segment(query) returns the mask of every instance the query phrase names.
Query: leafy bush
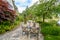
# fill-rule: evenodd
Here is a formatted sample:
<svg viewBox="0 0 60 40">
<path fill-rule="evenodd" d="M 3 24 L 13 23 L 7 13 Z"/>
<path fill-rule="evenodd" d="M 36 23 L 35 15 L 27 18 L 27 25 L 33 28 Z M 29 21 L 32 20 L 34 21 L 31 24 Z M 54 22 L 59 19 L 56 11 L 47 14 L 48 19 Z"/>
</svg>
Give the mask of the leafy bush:
<svg viewBox="0 0 60 40">
<path fill-rule="evenodd" d="M 41 32 L 45 35 L 59 35 L 60 31 L 60 28 L 59 27 L 55 27 L 51 26 L 52 27 L 48 27 L 42 28 Z"/>
<path fill-rule="evenodd" d="M 52 23 L 44 22 L 45 23 L 41 23 L 41 28 L 48 27 L 50 27 L 54 25 Z"/>
<path fill-rule="evenodd" d="M 11 7 L 11 6 L 8 2 L 1 0 L 0 1 L 0 22 L 7 21 L 8 20 L 12 22 L 13 22 L 16 16 L 16 14 L 14 10 L 10 9 Z"/>
<path fill-rule="evenodd" d="M 5 30 L 1 29 L 0 30 L 0 34 L 5 33 Z"/>
<path fill-rule="evenodd" d="M 42 27 L 41 32 L 44 36 L 44 40 L 60 40 L 60 27 L 55 24 L 58 22 L 54 21 L 49 21 L 51 22 L 47 22 L 41 23 L 41 29 Z"/>
<path fill-rule="evenodd" d="M 14 23 L 12 23 L 9 21 L 5 21 L 0 24 L 0 34 L 4 33 L 11 30 L 16 27 L 16 26 L 20 24 L 20 19 L 17 15 L 15 22 L 14 20 Z"/>
<path fill-rule="evenodd" d="M 49 35 L 45 36 L 44 40 L 60 40 L 60 36 L 56 36 Z"/>
</svg>

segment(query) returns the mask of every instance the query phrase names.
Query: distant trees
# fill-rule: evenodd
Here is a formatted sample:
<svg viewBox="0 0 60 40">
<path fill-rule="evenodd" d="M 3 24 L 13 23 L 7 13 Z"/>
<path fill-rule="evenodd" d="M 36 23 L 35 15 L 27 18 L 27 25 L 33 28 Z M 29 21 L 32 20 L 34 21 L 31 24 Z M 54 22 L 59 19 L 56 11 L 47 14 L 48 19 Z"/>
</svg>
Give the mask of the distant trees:
<svg viewBox="0 0 60 40">
<path fill-rule="evenodd" d="M 11 5 L 7 2 L 2 0 L 0 0 L 0 22 L 7 21 L 7 20 L 13 22 L 15 18 L 16 14 L 14 10 L 10 9 Z"/>
</svg>

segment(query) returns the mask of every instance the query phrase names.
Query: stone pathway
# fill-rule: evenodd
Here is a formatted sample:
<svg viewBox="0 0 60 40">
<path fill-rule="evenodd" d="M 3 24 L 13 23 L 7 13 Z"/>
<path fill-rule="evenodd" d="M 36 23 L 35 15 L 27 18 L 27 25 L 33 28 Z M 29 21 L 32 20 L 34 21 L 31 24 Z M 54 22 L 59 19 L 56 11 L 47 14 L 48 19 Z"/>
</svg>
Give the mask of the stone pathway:
<svg viewBox="0 0 60 40">
<path fill-rule="evenodd" d="M 4 34 L 2 35 L 0 35 L 0 40 L 36 40 L 36 37 L 30 38 L 28 37 L 27 39 L 27 36 L 22 36 L 22 29 L 20 25 L 19 27 L 12 31 Z M 39 40 L 43 40 L 43 38 L 42 33 L 41 35 L 40 33 Z"/>
</svg>

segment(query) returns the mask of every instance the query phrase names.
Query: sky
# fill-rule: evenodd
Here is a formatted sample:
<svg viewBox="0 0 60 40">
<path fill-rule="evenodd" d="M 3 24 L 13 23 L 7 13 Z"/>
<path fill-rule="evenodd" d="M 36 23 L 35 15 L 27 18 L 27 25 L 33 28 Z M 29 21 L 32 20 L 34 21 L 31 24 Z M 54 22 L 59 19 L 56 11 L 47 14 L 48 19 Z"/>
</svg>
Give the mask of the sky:
<svg viewBox="0 0 60 40">
<path fill-rule="evenodd" d="M 27 6 L 29 7 L 33 5 L 34 3 L 38 1 L 39 0 L 15 0 L 15 4 L 18 8 L 18 11 L 21 13 L 25 10 Z"/>
</svg>

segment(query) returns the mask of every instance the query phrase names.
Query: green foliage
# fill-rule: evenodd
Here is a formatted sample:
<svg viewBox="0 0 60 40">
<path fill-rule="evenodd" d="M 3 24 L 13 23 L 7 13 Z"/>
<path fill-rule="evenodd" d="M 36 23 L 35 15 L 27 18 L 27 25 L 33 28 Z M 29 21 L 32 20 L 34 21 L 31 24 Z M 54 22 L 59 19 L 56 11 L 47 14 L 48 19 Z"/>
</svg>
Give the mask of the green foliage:
<svg viewBox="0 0 60 40">
<path fill-rule="evenodd" d="M 44 39 L 45 40 L 60 40 L 60 36 L 56 36 L 46 35 Z"/>
<path fill-rule="evenodd" d="M 41 22 L 41 26 L 42 28 L 47 27 L 49 27 L 56 26 L 57 22 L 54 20 L 50 20 L 50 22 L 43 22 L 45 23 Z"/>
<path fill-rule="evenodd" d="M 60 5 L 59 5 L 55 7 L 54 11 L 58 14 L 60 13 Z"/>
<path fill-rule="evenodd" d="M 16 26 L 20 24 L 21 20 L 19 19 L 22 19 L 18 16 L 17 16 L 15 21 L 14 22 L 14 23 L 9 22 L 11 21 L 5 21 L 0 24 L 0 34 L 4 33 L 8 31 L 10 31 L 16 27 Z"/>
<path fill-rule="evenodd" d="M 55 35 L 53 36 L 57 35 L 58 36 L 60 32 L 60 28 L 59 27 L 55 27 L 51 26 L 50 28 L 49 26 L 41 29 L 43 30 L 41 32 L 45 35 Z"/>
<path fill-rule="evenodd" d="M 52 20 L 49 22 L 47 22 L 41 23 L 41 32 L 44 36 L 44 40 L 60 40 L 60 27 L 56 25 L 56 21 Z"/>
<path fill-rule="evenodd" d="M 49 27 L 53 26 L 53 24 L 45 22 L 41 24 L 42 29 L 43 28 L 45 27 Z"/>
<path fill-rule="evenodd" d="M 60 13 L 60 5 L 56 5 L 56 2 L 57 4 L 58 0 L 48 0 L 50 1 L 44 0 L 40 0 L 40 3 L 38 5 L 37 2 L 32 6 L 29 8 L 27 8 L 25 12 L 22 12 L 27 14 L 27 16 L 29 16 L 31 14 L 32 14 L 31 17 L 33 14 L 33 18 L 35 14 L 35 17 L 38 17 L 43 18 L 43 22 L 46 18 L 53 18 L 51 17 L 58 14 L 59 11 Z M 26 17 L 28 18 L 30 17 L 28 17 Z M 44 1 L 45 1 L 45 2 L 44 3 Z"/>
<path fill-rule="evenodd" d="M 56 25 L 56 21 L 52 20 L 53 21 L 41 23 L 41 28 L 42 28 L 41 32 L 45 35 L 60 35 L 60 27 Z"/>
<path fill-rule="evenodd" d="M 49 17 L 50 19 L 52 17 L 52 13 L 56 11 L 53 10 L 55 9 L 55 5 L 56 1 L 55 0 L 51 0 L 47 1 L 45 0 L 45 2 L 44 2 L 41 0 L 40 1 L 42 2 L 39 4 L 38 5 L 36 8 L 38 12 L 36 14 L 37 16 L 41 16 L 43 19 L 43 23 L 45 19 L 45 18 Z"/>
<path fill-rule="evenodd" d="M 0 34 L 7 32 L 6 31 L 2 29 L 0 29 Z"/>
</svg>

